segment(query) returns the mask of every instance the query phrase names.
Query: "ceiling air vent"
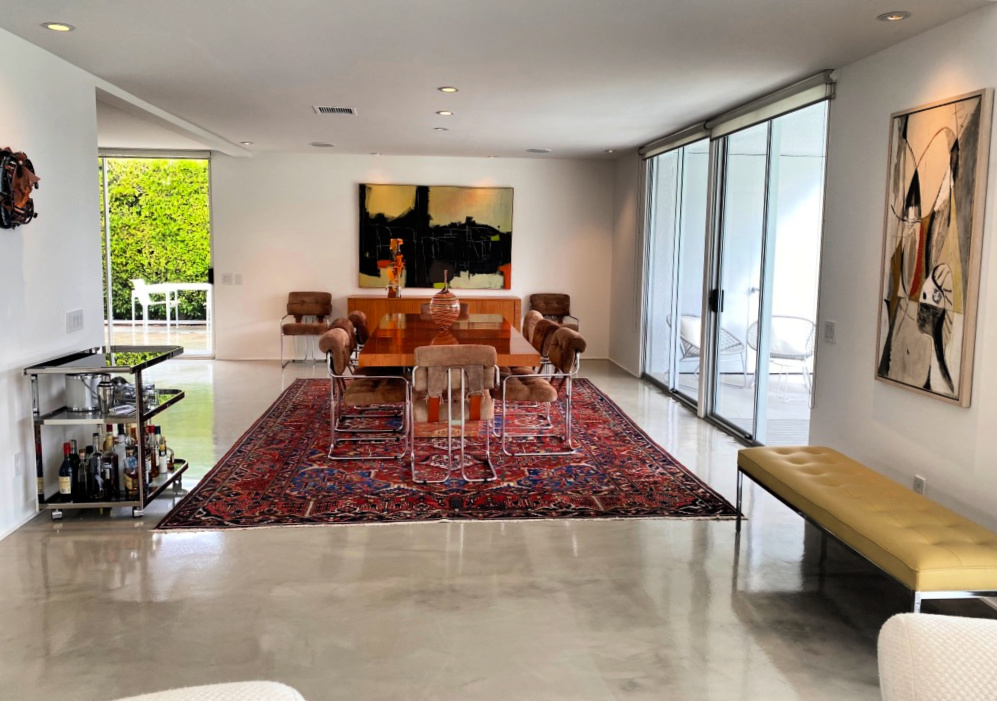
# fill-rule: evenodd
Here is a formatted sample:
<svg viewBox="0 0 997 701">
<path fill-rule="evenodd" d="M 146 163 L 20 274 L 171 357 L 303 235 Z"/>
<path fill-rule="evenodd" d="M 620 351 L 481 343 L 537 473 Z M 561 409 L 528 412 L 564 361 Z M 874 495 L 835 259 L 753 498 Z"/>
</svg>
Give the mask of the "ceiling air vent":
<svg viewBox="0 0 997 701">
<path fill-rule="evenodd" d="M 357 111 L 353 108 L 345 107 L 323 106 L 316 106 L 318 105 L 312 107 L 317 114 L 330 115 L 346 115 L 355 116 Z"/>
</svg>

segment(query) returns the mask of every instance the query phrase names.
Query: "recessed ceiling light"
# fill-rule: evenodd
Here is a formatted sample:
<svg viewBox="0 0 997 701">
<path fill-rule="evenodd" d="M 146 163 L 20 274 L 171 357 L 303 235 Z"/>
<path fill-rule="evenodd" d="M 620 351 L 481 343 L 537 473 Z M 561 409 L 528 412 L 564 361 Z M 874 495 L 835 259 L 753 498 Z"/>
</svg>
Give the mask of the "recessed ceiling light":
<svg viewBox="0 0 997 701">
<path fill-rule="evenodd" d="M 436 114 L 442 116 L 453 116 L 454 112 L 446 110 L 440 110 L 442 111 L 437 111 Z"/>
<path fill-rule="evenodd" d="M 334 144 L 326 142 L 321 142 L 315 141 L 317 142 L 310 142 L 310 145 L 317 148 L 330 148 L 335 146 Z"/>
<path fill-rule="evenodd" d="M 613 149 L 607 149 L 606 148 L 605 153 L 610 154 L 614 153 L 616 151 Z"/>
<path fill-rule="evenodd" d="M 379 152 L 371 152 L 370 155 L 376 156 L 380 156 L 382 154 Z"/>
<path fill-rule="evenodd" d="M 552 150 L 548 148 L 530 148 L 525 150 L 528 152 L 541 154 L 550 153 Z"/>
<path fill-rule="evenodd" d="M 443 86 L 438 88 L 439 92 L 450 93 L 454 93 L 458 92 L 458 88 L 451 86 Z"/>
<path fill-rule="evenodd" d="M 448 129 L 447 128 L 439 127 L 435 127 L 434 130 L 439 131 L 448 131 Z"/>
<path fill-rule="evenodd" d="M 880 21 L 891 22 L 901 21 L 911 17 L 911 12 L 907 11 L 892 11 L 880 15 L 876 18 Z"/>
<path fill-rule="evenodd" d="M 244 146 L 250 146 L 254 144 L 254 142 L 250 141 L 241 141 L 240 144 Z"/>
<path fill-rule="evenodd" d="M 41 26 L 52 31 L 59 32 L 71 32 L 76 28 L 73 26 L 65 23 L 57 22 L 45 22 Z"/>
<path fill-rule="evenodd" d="M 488 155 L 487 158 L 492 159 L 497 157 L 494 155 Z"/>
</svg>

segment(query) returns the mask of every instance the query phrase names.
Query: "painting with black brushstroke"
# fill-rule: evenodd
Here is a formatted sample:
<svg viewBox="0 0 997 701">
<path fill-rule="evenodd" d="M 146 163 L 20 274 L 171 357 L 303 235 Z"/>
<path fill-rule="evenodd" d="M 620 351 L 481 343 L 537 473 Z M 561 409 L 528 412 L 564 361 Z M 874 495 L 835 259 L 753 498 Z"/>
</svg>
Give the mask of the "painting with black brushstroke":
<svg viewBox="0 0 997 701">
<path fill-rule="evenodd" d="M 387 268 L 390 263 L 390 247 L 392 238 L 402 240 L 401 252 L 406 262 L 401 286 L 411 288 L 442 287 L 445 276 L 453 288 L 476 289 L 511 289 L 513 188 L 360 184 L 359 189 L 359 287 L 384 287 L 388 285 Z"/>
<path fill-rule="evenodd" d="M 970 406 L 972 373 L 993 98 L 993 91 L 988 89 L 891 115 L 888 180 L 881 282 L 877 366 L 877 378 L 954 404 Z"/>
</svg>

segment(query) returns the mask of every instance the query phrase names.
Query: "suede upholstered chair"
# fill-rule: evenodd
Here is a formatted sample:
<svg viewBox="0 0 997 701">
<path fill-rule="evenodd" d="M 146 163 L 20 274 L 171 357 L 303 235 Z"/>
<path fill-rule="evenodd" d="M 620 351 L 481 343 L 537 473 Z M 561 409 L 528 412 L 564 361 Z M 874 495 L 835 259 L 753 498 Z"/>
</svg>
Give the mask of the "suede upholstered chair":
<svg viewBox="0 0 997 701">
<path fill-rule="evenodd" d="M 411 448 L 413 481 L 423 483 L 445 482 L 458 468 L 463 479 L 471 483 L 498 479 L 490 454 L 490 441 L 494 411 L 492 392 L 499 385 L 496 348 L 487 345 L 455 344 L 415 348 L 415 366 L 412 373 L 414 414 L 416 422 L 427 427 L 433 437 L 446 438 L 447 461 L 439 479 L 431 479 L 428 474 L 420 477 L 417 471 L 414 439 Z M 484 477 L 472 477 L 467 474 L 468 458 L 466 449 L 468 442 L 475 437 L 467 430 L 469 425 L 477 426 L 484 421 L 484 454 L 481 459 L 487 471 Z"/>
<path fill-rule="evenodd" d="M 579 330 L 579 319 L 570 313 L 570 296 L 562 293 L 539 293 L 530 295 L 530 308 L 541 313 L 545 319 L 549 319 L 575 331 Z"/>
<path fill-rule="evenodd" d="M 348 329 L 341 325 L 330 329 L 319 340 L 319 349 L 326 353 L 330 383 L 330 444 L 328 457 L 333 460 L 395 459 L 405 457 L 410 448 L 412 417 L 411 387 L 406 377 L 386 375 L 369 376 L 350 372 L 350 362 L 355 340 L 351 337 L 352 323 Z M 399 449 L 386 454 L 367 451 L 357 454 L 343 454 L 337 451 L 337 445 L 342 442 L 382 443 L 393 444 Z"/>
<path fill-rule="evenodd" d="M 522 333 L 528 342 L 532 342 L 532 336 L 535 328 L 538 322 L 543 319 L 543 315 L 539 312 L 535 310 L 529 310 L 523 318 Z"/>
<path fill-rule="evenodd" d="M 332 294 L 323 292 L 297 291 L 289 293 L 286 308 L 286 314 L 280 321 L 280 346 L 281 368 L 285 367 L 290 361 L 284 362 L 284 339 L 289 336 L 296 339 L 304 337 L 307 343 L 306 358 L 316 359 L 312 347 L 313 342 L 330 328 L 328 321 L 332 313 Z"/>
<path fill-rule="evenodd" d="M 571 455 L 576 449 L 572 442 L 572 384 L 578 372 L 581 354 L 587 347 L 585 339 L 573 329 L 559 327 L 549 342 L 548 355 L 551 366 L 550 372 L 525 373 L 516 371 L 503 377 L 500 388 L 492 392 L 501 402 L 501 424 L 500 435 L 503 454 L 511 457 L 535 455 Z M 564 394 L 563 410 L 563 427 L 560 433 L 556 432 L 551 421 L 551 406 L 558 403 L 562 389 Z M 529 439 L 536 441 L 532 450 L 511 451 L 512 443 Z M 545 449 L 542 445 L 545 439 L 560 439 L 561 449 Z M 513 421 L 514 416 L 522 413 L 533 414 L 534 422 Z M 543 415 L 538 415 L 541 407 L 544 411 Z"/>
</svg>

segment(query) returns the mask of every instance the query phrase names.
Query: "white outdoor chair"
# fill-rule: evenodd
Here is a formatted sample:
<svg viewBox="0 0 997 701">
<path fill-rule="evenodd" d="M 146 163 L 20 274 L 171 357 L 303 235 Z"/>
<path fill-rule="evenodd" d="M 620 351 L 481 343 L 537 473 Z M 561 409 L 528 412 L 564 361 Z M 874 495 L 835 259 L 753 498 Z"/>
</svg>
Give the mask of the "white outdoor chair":
<svg viewBox="0 0 997 701">
<path fill-rule="evenodd" d="M 788 397 L 786 390 L 788 383 L 787 370 L 798 369 L 803 376 L 808 396 L 812 391 L 812 380 L 809 367 L 810 360 L 814 353 L 816 326 L 814 322 L 802 317 L 779 315 L 771 316 L 769 352 L 770 362 L 778 367 L 780 372 L 780 380 L 783 384 L 784 399 Z M 747 334 L 748 345 L 757 352 L 758 325 L 757 320 L 749 326 Z"/>
<path fill-rule="evenodd" d="M 699 373 L 699 361 L 701 353 L 700 345 L 701 333 L 701 317 L 694 315 L 684 315 L 680 317 L 679 333 L 680 349 L 680 361 L 695 360 L 697 363 L 695 373 Z M 721 327 L 719 331 L 718 352 L 719 356 L 737 356 L 741 362 L 743 379 L 742 387 L 747 387 L 747 378 L 746 349 L 745 344 L 727 330 Z M 666 324 L 671 327 L 671 317 L 669 314 L 666 318 Z"/>
<path fill-rule="evenodd" d="M 131 279 L 133 287 L 131 295 L 132 324 L 134 328 L 136 317 L 136 302 L 142 306 L 143 329 L 147 332 L 149 307 L 162 304 L 166 309 L 166 317 L 168 330 L 171 317 L 171 310 L 175 313 L 177 302 L 168 292 L 150 292 L 144 279 Z M 150 298 L 152 294 L 162 294 L 165 299 L 154 301 Z"/>
</svg>

